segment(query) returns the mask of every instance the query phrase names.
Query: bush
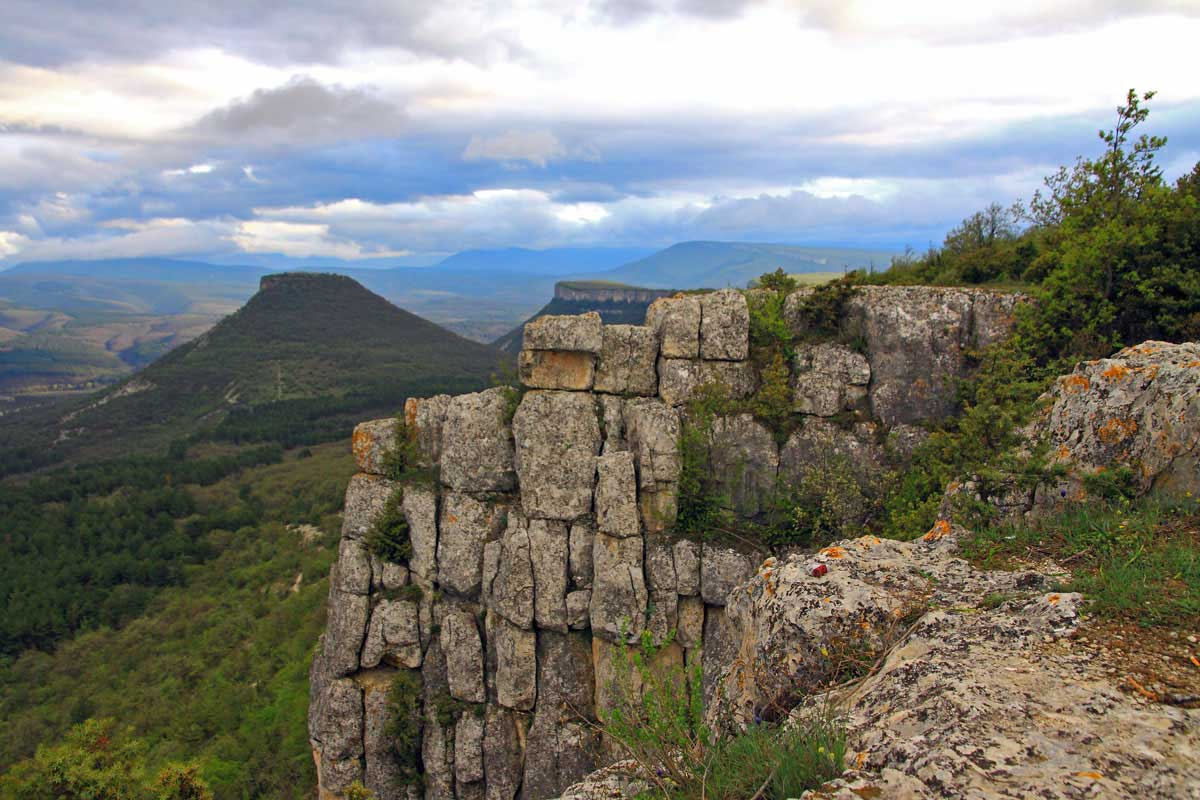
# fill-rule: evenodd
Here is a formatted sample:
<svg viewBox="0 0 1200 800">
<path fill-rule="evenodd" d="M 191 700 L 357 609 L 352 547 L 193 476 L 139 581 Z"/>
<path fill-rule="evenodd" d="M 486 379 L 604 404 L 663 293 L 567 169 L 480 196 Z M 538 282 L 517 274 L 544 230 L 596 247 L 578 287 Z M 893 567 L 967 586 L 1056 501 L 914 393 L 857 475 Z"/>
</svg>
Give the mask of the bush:
<svg viewBox="0 0 1200 800">
<path fill-rule="evenodd" d="M 395 563 L 406 563 L 411 558 L 412 550 L 409 524 L 402 506 L 403 500 L 403 489 L 399 488 L 389 497 L 383 509 L 373 524 L 366 538 L 367 546 L 374 554 L 383 559 Z"/>
<path fill-rule="evenodd" d="M 797 481 L 791 486 L 780 484 L 769 520 L 759 535 L 767 544 L 777 546 L 803 545 L 808 546 L 822 546 L 836 539 L 849 537 L 862 525 L 868 506 L 867 499 L 855 479 L 847 458 L 829 455 L 818 462 L 804 465 Z"/>
<path fill-rule="evenodd" d="M 388 720 L 386 732 L 392 740 L 401 781 L 405 785 L 420 785 L 422 780 L 421 748 L 423 719 L 422 714 L 422 694 L 423 684 L 418 672 L 410 670 L 400 670 L 391 681 L 388 694 Z"/>
</svg>

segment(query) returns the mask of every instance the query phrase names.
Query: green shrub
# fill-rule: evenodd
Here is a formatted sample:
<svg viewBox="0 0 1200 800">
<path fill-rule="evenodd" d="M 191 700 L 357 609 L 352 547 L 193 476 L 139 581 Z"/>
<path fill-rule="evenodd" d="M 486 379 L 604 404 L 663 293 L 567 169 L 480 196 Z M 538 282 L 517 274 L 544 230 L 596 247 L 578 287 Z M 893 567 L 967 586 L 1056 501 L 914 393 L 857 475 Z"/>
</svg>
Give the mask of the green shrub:
<svg viewBox="0 0 1200 800">
<path fill-rule="evenodd" d="M 409 525 L 402 506 L 403 500 L 403 488 L 398 488 L 388 499 L 384 507 L 374 522 L 366 538 L 367 546 L 374 554 L 383 559 L 395 563 L 407 563 L 412 554 L 412 548 Z"/>
<path fill-rule="evenodd" d="M 851 271 L 842 277 L 824 284 L 814 287 L 813 291 L 802 296 L 799 301 L 797 315 L 804 325 L 802 337 L 807 340 L 822 340 L 839 337 L 842 333 L 841 324 L 844 317 L 846 302 L 856 294 L 858 285 L 861 281 L 861 275 L 856 271 Z"/>
<path fill-rule="evenodd" d="M 422 709 L 423 683 L 419 671 L 402 669 L 395 674 L 389 687 L 387 702 L 388 718 L 386 733 L 392 740 L 401 783 L 405 785 L 421 785 L 423 778 L 421 755 L 422 729 L 423 724 Z"/>
<path fill-rule="evenodd" d="M 764 800 L 785 800 L 798 797 L 841 775 L 845 767 L 846 739 L 845 731 L 828 712 L 820 711 L 803 716 L 784 727 L 761 725 L 750 726 L 743 734 L 717 743 L 709 757 L 708 773 L 703 782 L 703 794 L 679 793 L 672 796 L 683 798 L 703 797 L 715 800 L 742 800 L 756 795 L 761 788 Z"/>
<path fill-rule="evenodd" d="M 775 546 L 822 546 L 834 540 L 852 536 L 861 526 L 868 507 L 868 500 L 855 478 L 848 460 L 843 456 L 831 455 L 802 467 L 797 480 L 792 484 L 779 483 L 767 524 L 762 527 L 759 537 L 768 544 Z"/>
</svg>

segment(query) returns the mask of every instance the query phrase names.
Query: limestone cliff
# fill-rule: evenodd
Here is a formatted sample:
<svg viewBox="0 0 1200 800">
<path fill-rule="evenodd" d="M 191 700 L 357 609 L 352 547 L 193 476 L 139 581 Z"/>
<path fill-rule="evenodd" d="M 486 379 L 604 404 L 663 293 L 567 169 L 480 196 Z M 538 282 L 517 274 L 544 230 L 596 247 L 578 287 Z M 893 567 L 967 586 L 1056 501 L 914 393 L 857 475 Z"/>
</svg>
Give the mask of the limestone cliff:
<svg viewBox="0 0 1200 800">
<path fill-rule="evenodd" d="M 647 630 L 657 641 L 676 631 L 664 659 L 701 664 L 709 697 L 737 646 L 725 615 L 730 592 L 753 575 L 766 553 L 690 541 L 673 534 L 678 494 L 681 409 L 698 386 L 716 379 L 738 396 L 753 395 L 760 379 L 749 357 L 747 300 L 735 290 L 660 298 L 650 306 L 644 326 L 602 324 L 599 314 L 540 318 L 526 325 L 519 367 L 525 392 L 514 410 L 512 390 L 408 400 L 404 413 L 419 463 L 434 480 L 401 484 L 384 477 L 385 452 L 393 443 L 394 420 L 365 423 L 355 432 L 354 447 L 360 469 L 347 490 L 340 556 L 332 571 L 327 631 L 312 669 L 310 731 L 323 797 L 338 797 L 357 779 L 383 798 L 413 797 L 506 800 L 551 798 L 610 757 L 588 722 L 603 703 L 614 641 Z M 753 416 L 741 415 L 716 420 L 711 457 L 740 513 L 754 515 L 761 490 L 833 451 L 846 456 L 858 481 L 868 484 L 921 433 L 913 424 L 951 411 L 954 381 L 967 371 L 967 349 L 1004 335 L 1016 297 L 987 291 L 925 288 L 864 288 L 846 305 L 840 340 L 802 348 L 790 366 L 795 408 L 807 421 L 781 445 Z M 402 785 L 388 727 L 388 686 L 406 672 L 420 688 L 422 787 Z M 405 563 L 388 563 L 368 550 L 366 536 L 393 496 L 400 496 L 412 546 Z M 787 303 L 791 325 L 804 329 L 803 290 Z"/>
</svg>

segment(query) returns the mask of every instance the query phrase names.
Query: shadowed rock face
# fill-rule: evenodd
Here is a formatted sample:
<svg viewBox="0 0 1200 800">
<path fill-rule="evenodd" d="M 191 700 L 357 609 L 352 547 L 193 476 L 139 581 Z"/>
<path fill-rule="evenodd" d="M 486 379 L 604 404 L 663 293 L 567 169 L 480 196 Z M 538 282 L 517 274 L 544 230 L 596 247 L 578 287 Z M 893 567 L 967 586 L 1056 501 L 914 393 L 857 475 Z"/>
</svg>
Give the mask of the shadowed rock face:
<svg viewBox="0 0 1200 800">
<path fill-rule="evenodd" d="M 586 723 L 608 701 L 615 642 L 646 630 L 658 643 L 675 634 L 660 663 L 703 665 L 705 696 L 715 700 L 728 664 L 746 654 L 745 591 L 766 553 L 680 539 L 674 534 L 680 478 L 679 440 L 687 401 L 703 383 L 720 381 L 738 398 L 753 395 L 760 379 L 749 357 L 749 311 L 741 292 L 728 291 L 661 298 L 649 309 L 645 326 L 602 325 L 596 315 L 542 318 L 526 327 L 520 377 L 529 391 L 519 397 L 504 389 L 408 401 L 404 419 L 426 481 L 401 484 L 382 477 L 396 427 L 390 419 L 363 423 L 353 441 L 359 469 L 347 492 L 342 543 L 331 583 L 328 630 L 313 668 L 310 731 L 325 799 L 340 795 L 353 780 L 362 780 L 384 800 L 410 796 L 390 783 L 378 719 L 393 675 L 403 669 L 421 677 L 426 798 L 506 800 L 552 798 L 613 756 Z M 836 342 L 813 345 L 789 367 L 796 408 L 808 422 L 781 446 L 761 423 L 748 415 L 721 417 L 713 425 L 710 463 L 739 515 L 759 515 L 775 484 L 832 453 L 843 454 L 861 485 L 875 483 L 887 464 L 882 443 L 920 438 L 896 422 L 935 417 L 952 407 L 951 380 L 965 369 L 964 347 L 1003 333 L 1004 296 L 943 290 L 868 291 L 847 305 L 845 329 L 862 332 L 855 348 Z M 368 551 L 364 542 L 389 498 L 400 490 L 413 553 L 405 565 L 385 563 Z M 849 408 L 867 416 L 848 429 L 839 417 Z"/>
</svg>

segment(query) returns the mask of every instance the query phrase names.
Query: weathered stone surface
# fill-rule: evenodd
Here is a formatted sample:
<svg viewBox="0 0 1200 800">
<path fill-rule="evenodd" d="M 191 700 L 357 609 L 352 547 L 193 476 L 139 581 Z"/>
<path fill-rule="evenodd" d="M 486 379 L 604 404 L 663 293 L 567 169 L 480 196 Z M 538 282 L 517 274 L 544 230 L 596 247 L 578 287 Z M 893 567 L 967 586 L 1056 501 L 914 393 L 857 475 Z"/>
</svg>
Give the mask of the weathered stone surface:
<svg viewBox="0 0 1200 800">
<path fill-rule="evenodd" d="M 701 568 L 701 594 L 705 603 L 711 606 L 724 606 L 731 591 L 737 586 L 754 574 L 756 560 L 750 556 L 727 547 L 705 544 L 702 549 Z"/>
<path fill-rule="evenodd" d="M 955 382 L 966 373 L 966 351 L 978 341 L 974 323 L 974 306 L 979 300 L 990 309 L 994 305 L 993 293 L 955 288 L 873 286 L 860 288 L 846 303 L 843 327 L 848 334 L 865 341 L 872 374 L 869 396 L 872 412 L 886 425 L 941 418 L 955 410 Z M 999 338 L 999 330 L 990 324 L 983 338 Z"/>
<path fill-rule="evenodd" d="M 648 596 L 643 573 L 643 542 L 641 538 L 618 538 L 597 532 L 594 543 L 593 556 L 594 573 L 590 612 L 593 635 L 615 640 L 620 636 L 623 626 L 629 638 L 639 636 L 644 627 Z"/>
<path fill-rule="evenodd" d="M 429 587 L 437 576 L 438 516 L 438 493 L 433 487 L 410 485 L 404 491 L 402 505 L 409 528 L 411 551 L 409 566 L 415 582 Z"/>
<path fill-rule="evenodd" d="M 446 657 L 449 692 L 452 697 L 468 702 L 481 703 L 486 700 L 484 672 L 483 650 L 474 616 L 460 609 L 446 612 L 441 622 L 440 645 Z"/>
<path fill-rule="evenodd" d="M 485 776 L 483 749 L 483 739 L 485 732 L 485 720 L 483 714 L 478 714 L 472 709 L 461 714 L 455 728 L 454 764 L 457 785 L 482 781 Z"/>
<path fill-rule="evenodd" d="M 623 451 L 600 457 L 597 461 L 597 480 L 595 492 L 595 503 L 597 526 L 599 530 L 612 536 L 625 537 L 639 535 L 641 530 L 637 500 L 637 481 L 635 473 L 633 453 Z"/>
<path fill-rule="evenodd" d="M 339 556 L 332 569 L 335 587 L 342 593 L 365 595 L 370 592 L 372 577 L 371 556 L 363 540 L 343 538 L 339 543 Z"/>
<path fill-rule="evenodd" d="M 528 517 L 571 520 L 590 512 L 597 457 L 600 450 L 600 432 L 594 400 L 588 395 L 572 392 L 538 391 L 526 393 L 513 419 L 513 430 L 516 441 L 516 468 L 519 475 L 523 510 Z"/>
<path fill-rule="evenodd" d="M 595 356 L 589 353 L 566 351 L 522 350 L 518 358 L 518 374 L 522 384 L 530 388 L 543 389 L 587 391 L 592 388 L 596 373 Z"/>
<path fill-rule="evenodd" d="M 659 345 L 657 336 L 652 328 L 632 325 L 608 325 L 603 327 L 603 345 L 596 364 L 594 389 L 598 392 L 654 396 L 658 390 L 658 380 L 656 363 Z"/>
<path fill-rule="evenodd" d="M 526 629 L 532 628 L 534 619 L 534 597 L 535 587 L 528 522 L 522 514 L 515 512 L 509 515 L 508 525 L 501 543 L 497 572 L 490 588 L 491 597 L 490 608 L 513 624 Z"/>
<path fill-rule="evenodd" d="M 684 648 L 689 649 L 701 646 L 702 642 L 705 612 L 705 608 L 702 598 L 694 597 L 679 597 L 677 613 L 678 617 L 676 641 Z"/>
<path fill-rule="evenodd" d="M 387 454 L 394 449 L 396 432 L 398 421 L 395 417 L 361 422 L 354 428 L 351 441 L 353 454 L 358 468 L 361 472 L 378 475 L 384 475 Z"/>
<path fill-rule="evenodd" d="M 532 710 L 537 696 L 536 674 L 536 646 L 537 636 L 533 631 L 519 628 L 501 617 L 489 615 L 489 647 L 494 648 L 496 655 L 495 681 L 497 702 L 505 707 L 517 710 Z"/>
<path fill-rule="evenodd" d="M 700 299 L 694 295 L 677 295 L 672 297 L 658 299 L 649 306 L 646 316 L 646 326 L 655 332 L 659 342 L 660 355 L 666 358 L 676 358 L 693 359 L 699 357 L 701 313 Z"/>
<path fill-rule="evenodd" d="M 726 609 L 721 606 L 707 606 L 705 610 L 701 654 L 702 686 L 705 708 L 712 708 L 718 696 L 722 677 L 737 656 L 739 643 L 735 633 L 727 619 Z"/>
<path fill-rule="evenodd" d="M 1031 439 L 1048 444 L 1050 461 L 1066 466 L 1069 472 L 1061 485 L 1043 488 L 1038 495 L 1039 510 L 1050 510 L 1085 499 L 1082 476 L 1101 470 L 1122 466 L 1132 469 L 1132 477 L 1139 492 L 1154 490 L 1179 497 L 1200 494 L 1200 343 L 1173 344 L 1151 341 L 1119 351 L 1112 358 L 1080 363 L 1070 375 L 1060 377 L 1044 399 L 1046 409 L 1030 430 Z"/>
<path fill-rule="evenodd" d="M 562 791 L 593 771 L 596 766 L 599 734 L 597 730 L 569 717 L 561 719 L 556 714 L 539 711 L 535 716 L 529 734 L 521 794 L 522 800 L 545 800 L 558 797 Z"/>
<path fill-rule="evenodd" d="M 359 473 L 352 477 L 347 487 L 344 503 L 343 521 L 341 533 L 343 538 L 362 539 L 368 534 L 374 522 L 395 490 L 399 488 L 399 483 L 374 475 Z"/>
<path fill-rule="evenodd" d="M 568 528 L 566 523 L 556 520 L 530 520 L 528 532 L 534 581 L 534 613 L 536 625 L 540 629 L 565 633 L 568 628 L 566 601 L 568 582 Z"/>
<path fill-rule="evenodd" d="M 597 400 L 600 410 L 600 422 L 604 441 L 601 454 L 607 455 L 614 452 L 628 449 L 624 436 L 624 423 L 623 419 L 624 405 L 624 398 L 616 396 L 602 394 L 597 396 Z"/>
<path fill-rule="evenodd" d="M 391 717 L 388 705 L 388 688 L 386 683 L 367 685 L 364 694 L 365 720 L 363 742 L 365 767 L 363 783 L 381 800 L 404 800 L 407 796 L 407 787 L 401 784 L 402 776 L 397 764 L 392 739 L 387 732 Z"/>
<path fill-rule="evenodd" d="M 558 714 L 562 721 L 582 717 L 593 718 L 593 694 L 594 676 L 590 638 L 586 634 L 545 632 L 539 634 L 537 647 L 538 657 L 538 714 Z"/>
<path fill-rule="evenodd" d="M 527 737 L 525 717 L 506 708 L 489 704 L 485 716 L 485 736 L 483 742 L 484 768 L 486 780 L 486 800 L 513 800 L 520 785 L 524 764 L 524 754 L 523 743 Z"/>
<path fill-rule="evenodd" d="M 1006 338 L 1011 334 L 1015 319 L 1016 306 L 1029 301 L 1027 296 L 1019 294 L 980 291 L 973 296 L 973 333 L 975 346 L 981 349 Z"/>
<path fill-rule="evenodd" d="M 691 596 L 700 594 L 700 543 L 687 539 L 679 539 L 674 546 L 674 559 L 678 594 L 685 596 Z"/>
<path fill-rule="evenodd" d="M 385 661 L 390 664 L 411 668 L 420 667 L 422 659 L 422 645 L 419 627 L 418 603 L 412 601 L 390 600 L 379 600 L 370 615 L 370 621 L 362 650 L 360 662 L 363 669 L 373 668 Z"/>
<path fill-rule="evenodd" d="M 508 402 L 507 390 L 501 386 L 478 393 L 455 396 L 449 401 L 442 432 L 442 452 L 440 476 L 443 483 L 458 491 L 504 491 L 514 488 L 515 480 L 512 433 L 506 420 Z"/>
<path fill-rule="evenodd" d="M 656 644 L 663 642 L 678 626 L 678 604 L 677 583 L 673 548 L 670 542 L 660 536 L 647 540 L 645 547 L 645 576 L 649 598 L 647 626 Z"/>
<path fill-rule="evenodd" d="M 836 676 L 821 649 L 854 630 L 865 645 L 888 649 L 880 670 L 844 696 L 849 752 L 863 752 L 860 770 L 822 796 L 851 798 L 844 785 L 853 782 L 872 796 L 1005 798 L 1034 796 L 1061 800 L 1086 796 L 1171 798 L 1185 795 L 1200 779 L 1195 753 L 1200 737 L 1195 711 L 1144 703 L 1138 695 L 1119 691 L 1105 664 L 1072 642 L 1082 598 L 1076 594 L 1046 593 L 1047 579 L 1032 572 L 980 572 L 953 556 L 954 532 L 935 529 L 922 541 L 903 543 L 867 537 L 838 543 L 817 556 L 831 567 L 827 575 L 814 579 L 807 570 L 808 555 L 765 565 L 726 608 L 739 641 L 738 657 L 725 672 L 713 721 L 744 720 L 782 690 L 797 698 L 818 690 Z M 915 612 L 919 620 L 898 629 L 896 619 Z M 912 794 L 876 794 L 888 786 L 901 786 Z M 997 606 L 986 600 L 999 592 L 1013 598 Z"/>
<path fill-rule="evenodd" d="M 354 781 L 363 779 L 363 754 L 364 710 L 362 690 L 350 679 L 343 678 L 329 682 L 319 701 L 319 708 L 313 728 L 313 738 L 320 752 L 320 772 L 323 785 L 330 792 L 341 793 Z"/>
<path fill-rule="evenodd" d="M 438 582 L 443 589 L 465 597 L 473 597 L 479 592 L 482 581 L 483 548 L 486 542 L 498 536 L 506 521 L 506 509 L 496 504 L 482 501 L 471 495 L 449 491 L 443 496 L 437 547 L 438 569 Z"/>
<path fill-rule="evenodd" d="M 770 431 L 749 414 L 740 414 L 735 416 L 719 417 L 713 422 L 710 455 L 711 474 L 731 502 L 735 513 L 742 518 L 751 518 L 768 509 L 775 491 L 779 464 L 778 448 Z"/>
<path fill-rule="evenodd" d="M 641 769 L 635 760 L 629 759 L 611 764 L 590 774 L 583 780 L 565 789 L 558 800 L 613 800 L 617 798 L 634 798 L 649 793 L 652 784 L 641 774 Z"/>
<path fill-rule="evenodd" d="M 801 413 L 825 417 L 833 416 L 843 411 L 858 408 L 866 400 L 871 375 L 870 365 L 865 356 L 837 343 L 828 342 L 798 347 L 792 366 L 792 382 L 794 409 Z"/>
<path fill-rule="evenodd" d="M 677 489 L 680 465 L 678 446 L 680 423 L 678 412 L 657 399 L 637 398 L 626 402 L 624 412 L 626 435 L 629 449 L 634 455 L 639 487 L 638 502 L 644 528 L 651 532 L 660 532 L 674 525 L 677 508 Z"/>
<path fill-rule="evenodd" d="M 581 589 L 568 592 L 566 602 L 568 626 L 572 630 L 582 630 L 588 628 L 590 624 L 591 589 Z"/>
<path fill-rule="evenodd" d="M 404 411 L 406 426 L 416 442 L 418 457 L 418 466 L 427 467 L 438 465 L 442 455 L 443 431 L 451 401 L 451 396 L 443 394 L 427 398 L 410 398 L 406 400 Z"/>
<path fill-rule="evenodd" d="M 802 427 L 792 433 L 780 452 L 779 477 L 788 486 L 813 485 L 830 487 L 839 481 L 850 481 L 857 485 L 863 498 L 873 496 L 881 486 L 888 463 L 873 424 L 862 424 L 848 430 L 830 421 L 808 417 Z M 846 517 L 840 521 L 846 524 L 862 521 L 869 508 L 865 501 L 855 502 L 852 494 L 844 493 L 846 501 L 842 507 Z"/>
<path fill-rule="evenodd" d="M 589 312 L 579 315 L 544 315 L 533 320 L 525 325 L 523 335 L 523 348 L 527 350 L 552 350 L 600 353 L 602 345 L 602 320 L 598 312 Z"/>
<path fill-rule="evenodd" d="M 432 706 L 427 705 L 422 733 L 422 765 L 424 769 L 425 785 L 425 800 L 455 800 L 454 787 L 453 743 L 450 730 L 440 724 L 437 713 Z"/>
<path fill-rule="evenodd" d="M 677 406 L 686 404 L 698 387 L 705 385 L 718 385 L 727 389 L 730 397 L 736 399 L 744 399 L 753 395 L 757 388 L 757 379 L 752 362 L 746 361 L 703 361 L 662 357 L 658 361 L 659 395 L 668 405 Z"/>
<path fill-rule="evenodd" d="M 746 298 L 738 291 L 731 288 L 701 295 L 700 358 L 714 360 L 745 360 L 749 354 L 749 314 Z"/>
<path fill-rule="evenodd" d="M 595 533 L 595 525 L 589 518 L 583 518 L 571 524 L 569 536 L 569 573 L 572 586 L 576 588 L 586 588 L 591 586 L 593 570 L 593 557 L 592 553 Z"/>
<path fill-rule="evenodd" d="M 329 596 L 324 655 L 326 668 L 331 676 L 339 677 L 350 674 L 358 669 L 360 655 L 366 631 L 370 602 L 368 596 L 341 592 L 331 585 Z"/>
<path fill-rule="evenodd" d="M 372 553 L 370 559 L 372 575 L 371 584 L 371 591 L 392 591 L 400 589 L 408 583 L 409 571 L 406 565 L 393 562 L 378 557 Z"/>
</svg>

